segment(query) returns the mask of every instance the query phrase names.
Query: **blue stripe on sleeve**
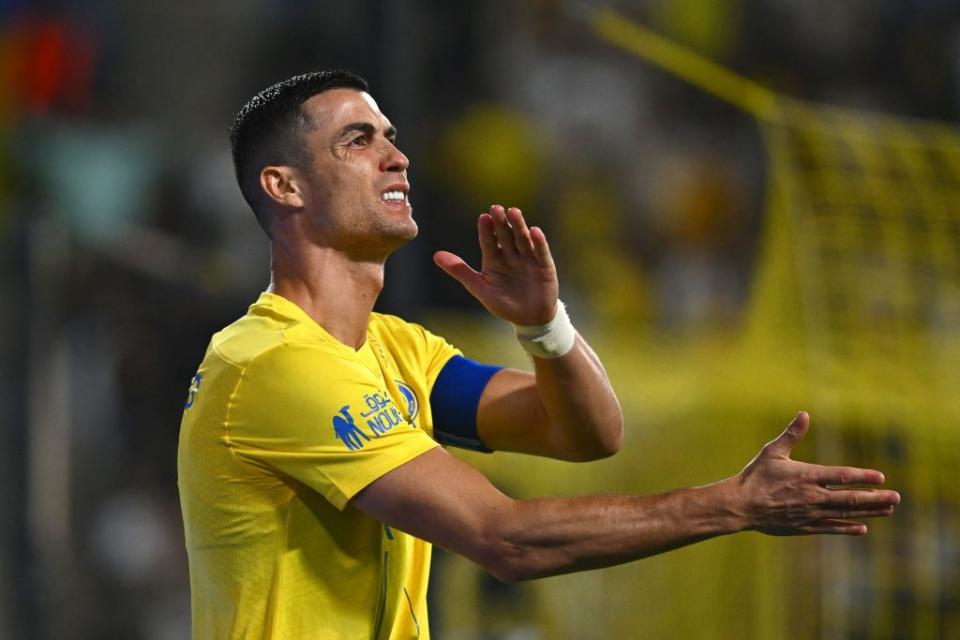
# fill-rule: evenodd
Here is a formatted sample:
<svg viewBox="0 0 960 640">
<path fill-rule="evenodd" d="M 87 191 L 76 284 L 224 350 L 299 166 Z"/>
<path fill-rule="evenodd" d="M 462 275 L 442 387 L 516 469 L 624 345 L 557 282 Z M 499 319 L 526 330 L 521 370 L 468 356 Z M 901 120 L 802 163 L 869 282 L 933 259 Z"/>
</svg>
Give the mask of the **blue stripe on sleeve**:
<svg viewBox="0 0 960 640">
<path fill-rule="evenodd" d="M 444 366 L 434 384 L 430 396 L 435 438 L 440 443 L 466 449 L 484 452 L 491 452 L 480 439 L 477 432 L 477 412 L 480 397 L 490 378 L 503 367 L 482 364 L 458 355 L 451 358 Z"/>
</svg>

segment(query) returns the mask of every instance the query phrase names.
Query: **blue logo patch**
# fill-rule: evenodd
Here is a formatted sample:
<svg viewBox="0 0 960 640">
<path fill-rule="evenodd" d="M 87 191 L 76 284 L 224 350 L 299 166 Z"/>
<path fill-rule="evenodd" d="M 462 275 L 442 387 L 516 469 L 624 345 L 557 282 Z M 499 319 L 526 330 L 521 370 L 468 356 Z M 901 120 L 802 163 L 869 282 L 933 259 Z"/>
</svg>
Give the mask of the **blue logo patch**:
<svg viewBox="0 0 960 640">
<path fill-rule="evenodd" d="M 367 410 L 361 411 L 360 416 L 367 429 L 366 433 L 355 421 L 350 412 L 350 405 L 345 405 L 332 420 L 335 436 L 339 440 L 351 451 L 363 448 L 364 442 L 381 436 L 406 421 L 392 398 L 386 390 L 364 394 L 363 399 Z M 408 408 L 416 412 L 418 408 L 415 394 L 404 385 L 403 395 Z"/>
<path fill-rule="evenodd" d="M 349 412 L 350 406 L 346 405 L 340 409 L 339 415 L 334 416 L 332 420 L 336 438 L 342 441 L 349 450 L 356 450 L 361 449 L 364 445 L 361 438 L 365 441 L 369 441 L 371 439 L 359 429 L 356 425 L 353 418 Z"/>
<path fill-rule="evenodd" d="M 401 380 L 396 380 L 397 383 L 406 405 L 406 413 L 411 423 L 414 422 L 419 413 L 419 401 L 416 394 L 411 387 Z"/>
<path fill-rule="evenodd" d="M 397 425 L 401 423 L 403 419 L 395 403 L 386 391 L 380 391 L 370 394 L 364 394 L 364 400 L 368 409 L 360 414 L 365 419 L 368 427 L 375 437 L 379 437 Z"/>
</svg>

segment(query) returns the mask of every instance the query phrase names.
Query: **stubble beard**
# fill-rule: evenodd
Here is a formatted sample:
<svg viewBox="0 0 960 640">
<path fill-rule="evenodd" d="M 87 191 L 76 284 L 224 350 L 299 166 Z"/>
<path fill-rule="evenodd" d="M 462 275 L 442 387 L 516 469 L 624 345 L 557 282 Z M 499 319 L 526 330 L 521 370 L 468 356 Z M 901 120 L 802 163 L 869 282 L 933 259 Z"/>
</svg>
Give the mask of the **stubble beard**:
<svg viewBox="0 0 960 640">
<path fill-rule="evenodd" d="M 363 222 L 355 228 L 354 241 L 356 252 L 363 255 L 368 259 L 380 259 L 384 260 L 393 252 L 414 239 L 418 234 L 418 226 L 411 215 L 387 214 L 380 210 L 368 210 L 365 213 Z"/>
</svg>

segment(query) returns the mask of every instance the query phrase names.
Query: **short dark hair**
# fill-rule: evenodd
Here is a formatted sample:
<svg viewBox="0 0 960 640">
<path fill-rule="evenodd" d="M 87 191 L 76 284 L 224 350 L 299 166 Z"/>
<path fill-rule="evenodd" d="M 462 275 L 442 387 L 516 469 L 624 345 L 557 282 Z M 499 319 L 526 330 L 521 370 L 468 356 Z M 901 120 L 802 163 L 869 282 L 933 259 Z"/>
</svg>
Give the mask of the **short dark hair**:
<svg viewBox="0 0 960 640">
<path fill-rule="evenodd" d="M 303 143 L 303 135 L 313 129 L 315 125 L 300 106 L 313 96 L 331 89 L 346 88 L 368 91 L 368 83 L 356 73 L 340 70 L 326 70 L 297 75 L 264 89 L 248 101 L 236 115 L 229 131 L 234 168 L 242 194 L 253 210 L 260 224 L 269 236 L 271 232 L 262 207 L 257 204 L 260 199 L 259 174 L 263 167 L 272 164 L 290 165 L 305 171 L 309 169 L 310 158 Z"/>
</svg>

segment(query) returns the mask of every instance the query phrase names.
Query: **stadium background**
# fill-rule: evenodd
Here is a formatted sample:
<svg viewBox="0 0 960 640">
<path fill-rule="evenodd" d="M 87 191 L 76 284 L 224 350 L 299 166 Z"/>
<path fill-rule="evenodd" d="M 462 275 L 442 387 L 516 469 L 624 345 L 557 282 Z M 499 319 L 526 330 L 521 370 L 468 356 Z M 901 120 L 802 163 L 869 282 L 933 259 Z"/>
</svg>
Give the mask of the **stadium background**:
<svg viewBox="0 0 960 640">
<path fill-rule="evenodd" d="M 593 13 L 587 4 L 548 2 L 303 2 L 258 0 L 155 3 L 0 1 L 0 404 L 0 511 L 0 638 L 184 638 L 190 618 L 174 462 L 179 415 L 190 379 L 210 333 L 239 315 L 268 280 L 265 242 L 234 184 L 225 132 L 232 115 L 253 92 L 293 73 L 330 66 L 365 74 L 411 161 L 412 196 L 422 235 L 391 259 L 380 309 L 425 323 L 476 358 L 525 365 L 507 327 L 490 319 L 429 261 L 439 247 L 476 257 L 473 218 L 492 202 L 519 205 L 551 238 L 572 318 L 601 354 L 626 410 L 628 435 L 618 457 L 589 465 L 568 465 L 501 454 L 466 456 L 515 497 L 595 492 L 657 492 L 732 475 L 802 407 L 813 414 L 813 428 L 797 457 L 881 468 L 905 500 L 893 519 L 873 523 L 866 539 L 774 539 L 743 533 L 626 566 L 519 585 L 500 585 L 457 557 L 436 553 L 431 625 L 437 638 L 960 638 L 960 279 L 960 6 L 946 0 L 672 0 L 613 3 L 623 14 Z"/>
</svg>

